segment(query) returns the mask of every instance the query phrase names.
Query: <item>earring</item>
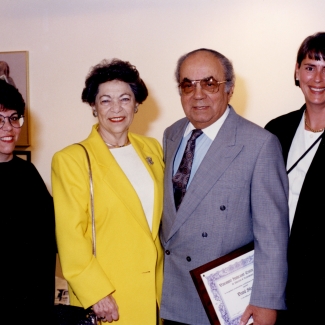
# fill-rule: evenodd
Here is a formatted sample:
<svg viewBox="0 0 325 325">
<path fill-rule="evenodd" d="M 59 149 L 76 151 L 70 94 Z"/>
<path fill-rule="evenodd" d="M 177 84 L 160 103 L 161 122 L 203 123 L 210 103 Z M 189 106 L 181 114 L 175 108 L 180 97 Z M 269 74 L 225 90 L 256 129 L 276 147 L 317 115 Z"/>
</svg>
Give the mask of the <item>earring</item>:
<svg viewBox="0 0 325 325">
<path fill-rule="evenodd" d="M 94 117 L 97 117 L 98 115 L 97 111 L 95 110 L 94 109 L 92 113 Z"/>
<path fill-rule="evenodd" d="M 136 106 L 134 110 L 135 113 L 139 112 L 138 111 L 138 106 Z"/>
</svg>

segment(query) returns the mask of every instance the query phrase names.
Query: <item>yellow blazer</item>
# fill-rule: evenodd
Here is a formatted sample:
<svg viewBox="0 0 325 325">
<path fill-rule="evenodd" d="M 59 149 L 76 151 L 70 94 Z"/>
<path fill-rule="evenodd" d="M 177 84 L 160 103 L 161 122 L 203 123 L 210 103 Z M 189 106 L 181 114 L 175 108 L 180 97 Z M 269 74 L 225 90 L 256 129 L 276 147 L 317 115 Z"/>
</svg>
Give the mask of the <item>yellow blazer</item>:
<svg viewBox="0 0 325 325">
<path fill-rule="evenodd" d="M 88 168 L 84 149 L 77 145 L 71 145 L 56 153 L 52 161 L 52 183 L 56 220 L 56 231 L 58 250 L 63 273 L 69 285 L 70 304 L 86 308 L 94 304 L 107 295 L 112 293 L 118 305 L 120 317 L 118 324 L 137 325 L 156 325 L 156 307 L 160 305 L 163 271 L 163 253 L 158 234 L 162 212 L 163 190 L 163 172 L 164 166 L 161 146 L 155 139 L 129 133 L 129 140 L 146 167 L 154 182 L 154 207 L 152 233 L 149 227 L 140 201 L 134 189 L 110 152 L 97 131 L 98 125 L 94 125 L 88 138 L 81 142 L 87 149 L 90 157 L 93 172 L 97 257 L 92 256 L 91 217 Z"/>
</svg>

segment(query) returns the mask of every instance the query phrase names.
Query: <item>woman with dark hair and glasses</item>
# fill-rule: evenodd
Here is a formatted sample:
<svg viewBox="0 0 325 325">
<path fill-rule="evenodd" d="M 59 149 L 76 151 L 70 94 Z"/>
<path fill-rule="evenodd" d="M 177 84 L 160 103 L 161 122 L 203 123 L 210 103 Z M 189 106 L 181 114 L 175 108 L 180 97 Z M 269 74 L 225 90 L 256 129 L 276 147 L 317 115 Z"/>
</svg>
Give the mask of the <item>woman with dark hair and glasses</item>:
<svg viewBox="0 0 325 325">
<path fill-rule="evenodd" d="M 320 324 L 324 322 L 322 312 L 325 302 L 322 291 L 324 279 L 323 272 L 324 240 L 323 221 L 325 214 L 325 142 L 324 138 L 325 120 L 325 32 L 320 32 L 305 38 L 298 51 L 295 67 L 295 85 L 300 87 L 305 99 L 305 104 L 298 110 L 279 117 L 271 121 L 266 125 L 266 129 L 278 136 L 283 148 L 283 153 L 289 179 L 289 211 L 291 231 L 288 248 L 288 279 L 286 291 L 288 309 L 282 316 L 280 313 L 278 324 Z"/>
<path fill-rule="evenodd" d="M 129 128 L 140 105 L 147 97 L 148 91 L 135 66 L 125 61 L 114 59 L 110 61 L 105 60 L 91 69 L 86 79 L 82 95 L 82 101 L 90 105 L 93 115 L 98 118 L 98 123 L 94 125 L 88 138 L 80 143 L 86 148 L 90 158 L 92 171 L 96 233 L 96 257 L 92 251 L 92 241 L 91 212 L 87 159 L 83 148 L 76 144 L 68 146 L 54 155 L 52 163 L 52 183 L 56 217 L 56 232 L 59 256 L 64 276 L 69 285 L 70 304 L 87 308 L 91 306 L 102 322 L 116 322 L 122 325 L 155 325 L 159 320 L 158 310 L 160 303 L 162 285 L 163 253 L 158 234 L 162 211 L 163 191 L 163 172 L 164 166 L 161 147 L 157 140 L 129 132 Z"/>
<path fill-rule="evenodd" d="M 2 236 L 2 276 L 3 280 L 1 284 L 2 300 L 1 308 L 3 312 L 1 317 L 24 318 L 32 319 L 32 324 L 51 324 L 54 301 L 55 261 L 56 250 L 54 232 L 54 216 L 53 201 L 40 175 L 33 164 L 15 156 L 14 151 L 24 120 L 24 114 L 25 102 L 17 89 L 0 78 L 0 162 L 1 184 L 0 190 L 1 204 Z"/>
</svg>

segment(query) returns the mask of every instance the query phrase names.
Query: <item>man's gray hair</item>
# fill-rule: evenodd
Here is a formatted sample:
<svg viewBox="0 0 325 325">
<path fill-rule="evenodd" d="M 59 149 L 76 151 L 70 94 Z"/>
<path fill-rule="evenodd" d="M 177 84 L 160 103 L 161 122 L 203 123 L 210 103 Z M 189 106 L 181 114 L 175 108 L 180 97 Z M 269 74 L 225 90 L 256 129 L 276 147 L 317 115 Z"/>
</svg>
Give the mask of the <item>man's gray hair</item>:
<svg viewBox="0 0 325 325">
<path fill-rule="evenodd" d="M 218 58 L 224 69 L 225 77 L 226 81 L 227 81 L 225 89 L 225 93 L 229 93 L 232 87 L 234 86 L 235 82 L 235 76 L 233 66 L 230 60 L 220 53 L 211 49 L 201 48 L 196 50 L 195 50 L 181 56 L 178 61 L 177 64 L 175 72 L 175 77 L 178 84 L 180 83 L 180 68 L 183 63 L 188 57 L 197 52 L 202 51 L 206 51 L 212 54 L 217 58 Z"/>
</svg>

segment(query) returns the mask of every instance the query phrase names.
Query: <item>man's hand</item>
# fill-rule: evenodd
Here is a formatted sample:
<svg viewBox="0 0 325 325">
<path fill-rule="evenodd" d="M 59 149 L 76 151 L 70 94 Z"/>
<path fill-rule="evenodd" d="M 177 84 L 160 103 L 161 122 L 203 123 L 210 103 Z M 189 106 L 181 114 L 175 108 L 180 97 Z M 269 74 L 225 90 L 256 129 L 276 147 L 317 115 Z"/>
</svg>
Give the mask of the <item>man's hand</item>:
<svg viewBox="0 0 325 325">
<path fill-rule="evenodd" d="M 118 307 L 116 302 L 112 295 L 108 295 L 110 296 L 105 297 L 95 304 L 93 306 L 93 310 L 97 316 L 99 318 L 103 321 L 106 322 L 106 321 L 110 323 L 113 321 L 117 321 L 119 318 Z"/>
<path fill-rule="evenodd" d="M 244 313 L 241 318 L 240 325 L 246 325 L 250 317 L 251 316 L 252 316 L 254 321 L 254 325 L 274 325 L 276 321 L 277 313 L 277 311 L 272 309 L 263 308 L 251 305 L 248 305 Z"/>
</svg>

